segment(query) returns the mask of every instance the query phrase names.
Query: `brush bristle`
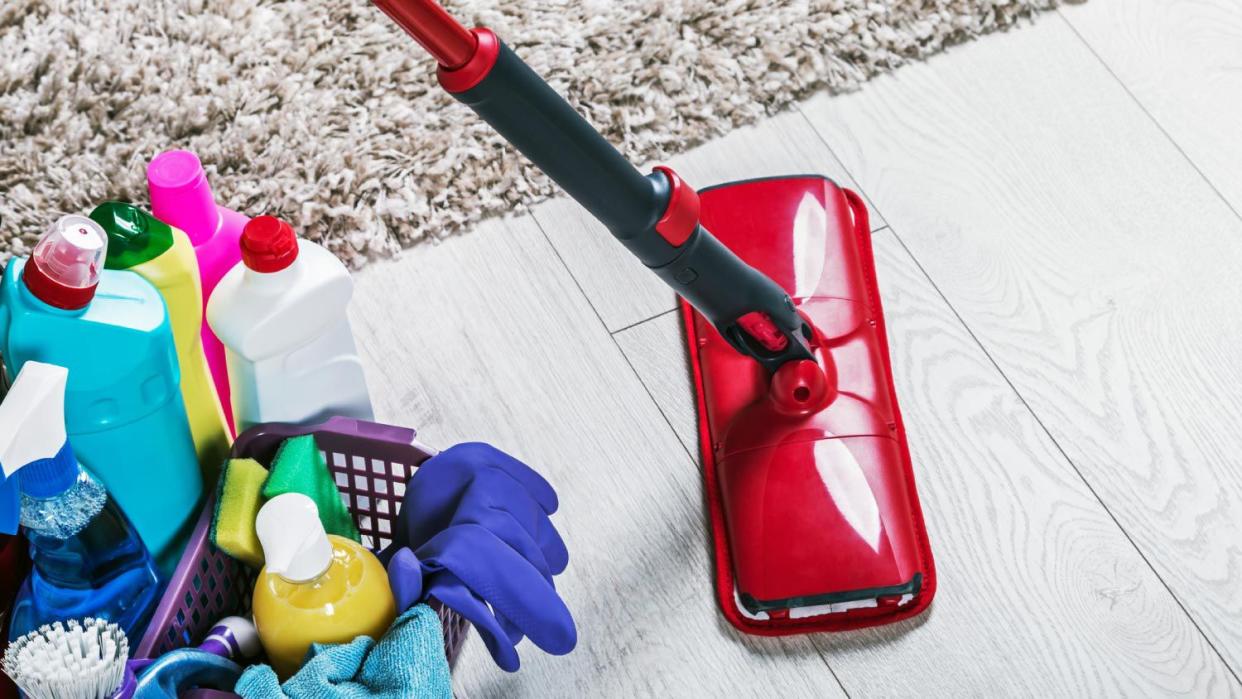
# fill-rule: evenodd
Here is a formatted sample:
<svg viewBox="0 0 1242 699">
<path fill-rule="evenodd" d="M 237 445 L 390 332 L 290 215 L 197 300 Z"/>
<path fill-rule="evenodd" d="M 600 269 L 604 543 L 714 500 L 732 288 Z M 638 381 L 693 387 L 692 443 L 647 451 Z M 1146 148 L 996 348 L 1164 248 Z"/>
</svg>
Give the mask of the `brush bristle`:
<svg viewBox="0 0 1242 699">
<path fill-rule="evenodd" d="M 0 664 L 3 670 L 30 699 L 107 699 L 119 689 L 124 680 L 125 665 L 128 658 L 128 640 L 118 625 L 101 619 L 87 618 L 81 621 L 54 622 L 22 636 L 10 644 Z"/>
</svg>

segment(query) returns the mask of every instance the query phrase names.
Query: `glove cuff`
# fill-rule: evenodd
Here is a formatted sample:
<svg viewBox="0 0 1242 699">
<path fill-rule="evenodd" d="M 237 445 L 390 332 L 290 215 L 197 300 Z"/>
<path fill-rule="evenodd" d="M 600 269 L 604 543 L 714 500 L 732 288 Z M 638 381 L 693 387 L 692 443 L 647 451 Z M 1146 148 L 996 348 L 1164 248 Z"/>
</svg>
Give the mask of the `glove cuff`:
<svg viewBox="0 0 1242 699">
<path fill-rule="evenodd" d="M 408 548 L 403 547 L 392 557 L 387 566 L 387 570 L 389 581 L 398 609 L 403 612 L 418 603 L 422 601 L 424 586 L 422 566 L 416 555 Z"/>
</svg>

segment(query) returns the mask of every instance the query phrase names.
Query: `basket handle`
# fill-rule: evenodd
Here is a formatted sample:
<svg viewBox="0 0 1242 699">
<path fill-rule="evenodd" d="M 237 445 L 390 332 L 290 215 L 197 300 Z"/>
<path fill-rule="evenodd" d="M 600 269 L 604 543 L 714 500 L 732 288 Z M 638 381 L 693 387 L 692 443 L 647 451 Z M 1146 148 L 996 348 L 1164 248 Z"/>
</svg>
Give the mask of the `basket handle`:
<svg viewBox="0 0 1242 699">
<path fill-rule="evenodd" d="M 231 458 L 255 458 L 264 463 L 270 462 L 282 442 L 289 438 L 309 434 L 325 437 L 337 437 L 347 439 L 361 439 L 384 443 L 400 449 L 414 448 L 422 457 L 413 462 L 415 465 L 436 454 L 436 450 L 416 440 L 416 431 L 411 428 L 401 427 L 336 415 L 322 423 L 311 425 L 303 425 L 291 423 L 263 423 L 250 428 L 237 437 L 231 449 Z"/>
<path fill-rule="evenodd" d="M 400 444 L 410 444 L 415 440 L 416 432 L 413 428 L 400 427 L 342 416 L 335 416 L 318 425 L 302 428 L 300 433 L 311 433 L 330 432 L 342 435 L 362 437 Z"/>
</svg>

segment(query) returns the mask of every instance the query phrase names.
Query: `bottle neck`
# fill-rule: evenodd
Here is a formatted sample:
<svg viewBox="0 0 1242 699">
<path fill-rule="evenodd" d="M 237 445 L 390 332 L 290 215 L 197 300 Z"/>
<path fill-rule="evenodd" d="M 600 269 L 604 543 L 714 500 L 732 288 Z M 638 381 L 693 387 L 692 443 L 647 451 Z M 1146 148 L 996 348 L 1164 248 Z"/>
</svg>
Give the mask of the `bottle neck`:
<svg viewBox="0 0 1242 699">
<path fill-rule="evenodd" d="M 318 584 L 324 580 L 331 570 L 331 560 L 329 560 L 328 565 L 320 572 L 316 575 L 308 579 L 299 580 L 291 579 L 280 573 L 274 574 L 282 581 L 291 585 L 304 586 L 310 586 Z"/>
<path fill-rule="evenodd" d="M 106 506 L 108 497 L 106 489 L 88 473 L 79 467 L 77 477 L 69 487 L 57 494 L 37 498 L 22 492 L 20 522 L 29 534 L 59 539 L 67 539 L 81 532 Z"/>
<path fill-rule="evenodd" d="M 245 268 L 245 281 L 248 286 L 262 293 L 277 293 L 291 287 L 300 273 L 300 260 L 294 260 L 288 267 L 274 272 L 259 272 L 249 268 Z"/>
<path fill-rule="evenodd" d="M 218 206 L 214 203 L 214 199 L 210 199 L 210 207 L 205 216 L 205 225 L 197 226 L 191 226 L 185 229 L 192 245 L 196 247 L 212 240 L 219 231 L 223 228 L 224 218 Z M 212 197 L 209 192 L 208 197 Z"/>
</svg>

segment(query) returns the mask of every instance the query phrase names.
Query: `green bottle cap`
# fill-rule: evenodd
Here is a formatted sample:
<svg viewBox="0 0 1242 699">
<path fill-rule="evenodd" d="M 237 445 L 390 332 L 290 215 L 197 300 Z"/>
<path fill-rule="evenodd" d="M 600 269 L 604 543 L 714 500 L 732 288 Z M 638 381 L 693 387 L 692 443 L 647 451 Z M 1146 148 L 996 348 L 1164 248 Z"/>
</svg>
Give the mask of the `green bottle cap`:
<svg viewBox="0 0 1242 699">
<path fill-rule="evenodd" d="M 107 258 L 104 265 L 108 269 L 128 269 L 158 257 L 172 247 L 174 241 L 171 227 L 155 218 L 144 210 L 130 204 L 119 202 L 104 202 L 91 211 L 90 218 L 103 228 L 108 238 Z"/>
</svg>

